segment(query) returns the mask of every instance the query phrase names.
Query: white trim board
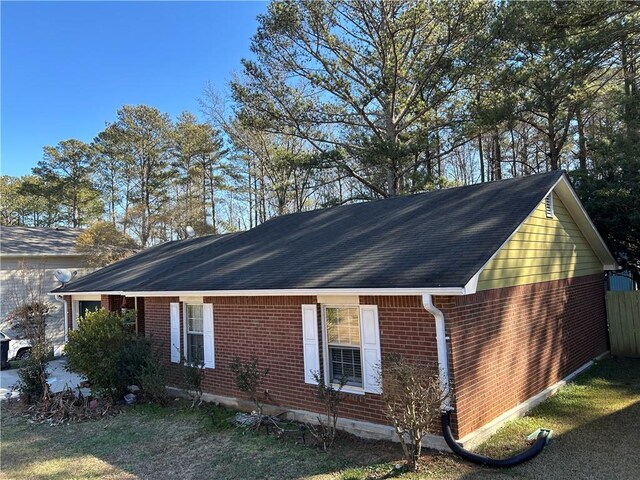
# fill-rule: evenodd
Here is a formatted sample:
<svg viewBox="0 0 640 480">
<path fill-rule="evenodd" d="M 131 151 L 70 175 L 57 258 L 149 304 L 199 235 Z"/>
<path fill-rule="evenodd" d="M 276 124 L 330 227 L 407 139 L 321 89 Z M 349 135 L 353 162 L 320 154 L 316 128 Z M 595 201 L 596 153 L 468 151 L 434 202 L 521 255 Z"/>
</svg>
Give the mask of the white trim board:
<svg viewBox="0 0 640 480">
<path fill-rule="evenodd" d="M 505 422 L 521 417 L 553 395 L 561 388 L 571 381 L 577 376 L 593 366 L 594 362 L 603 358 L 609 354 L 608 350 L 583 365 L 571 373 L 561 380 L 502 414 L 483 426 L 466 435 L 457 441 L 467 449 L 471 449 L 481 444 L 503 426 Z M 539 427 L 545 428 L 544 424 Z"/>
<path fill-rule="evenodd" d="M 109 291 L 81 292 L 65 291 L 61 292 L 53 291 L 47 294 L 52 295 L 111 295 L 147 297 L 170 297 L 193 296 L 221 297 L 238 296 L 310 296 L 327 295 L 398 296 L 412 296 L 425 294 L 440 295 L 463 295 L 467 293 L 463 287 L 437 287 L 435 288 L 361 288 L 329 289 L 277 289 L 255 290 L 224 290 L 202 291 Z"/>
</svg>

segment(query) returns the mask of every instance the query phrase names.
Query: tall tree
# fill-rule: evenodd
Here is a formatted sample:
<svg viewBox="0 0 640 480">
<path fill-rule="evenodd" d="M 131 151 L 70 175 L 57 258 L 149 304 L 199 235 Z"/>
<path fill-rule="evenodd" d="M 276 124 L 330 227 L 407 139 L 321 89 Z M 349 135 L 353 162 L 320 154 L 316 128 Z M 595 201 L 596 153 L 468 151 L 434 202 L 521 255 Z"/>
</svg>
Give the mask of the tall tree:
<svg viewBox="0 0 640 480">
<path fill-rule="evenodd" d="M 184 196 L 186 201 L 187 212 L 186 225 L 190 225 L 195 228 L 197 232 L 217 232 L 216 215 L 216 198 L 218 190 L 226 187 L 227 166 L 222 161 L 226 153 L 221 133 L 208 124 L 199 122 L 193 113 L 183 112 L 177 119 L 174 134 L 175 166 L 180 173 L 182 182 L 185 188 Z"/>
<path fill-rule="evenodd" d="M 517 109 L 519 120 L 534 127 L 546 139 L 549 168 L 553 170 L 560 168 L 560 158 L 571 133 L 572 123 L 581 112 L 584 104 L 607 83 L 615 72 L 612 65 L 613 51 L 625 28 L 620 27 L 630 13 L 624 2 L 564 2 L 549 0 L 534 2 L 509 2 L 506 7 L 503 37 L 511 46 L 512 54 L 506 63 L 503 75 L 504 83 L 517 91 L 521 101 Z"/>
<path fill-rule="evenodd" d="M 103 207 L 92 177 L 93 171 L 93 151 L 90 145 L 75 139 L 60 141 L 56 147 L 48 146 L 44 148 L 43 158 L 33 170 L 33 175 L 40 180 L 36 183 L 25 183 L 22 190 L 26 193 L 44 198 L 51 202 L 58 202 L 57 208 L 60 215 L 59 221 L 75 228 L 87 225 L 101 216 Z"/>
<path fill-rule="evenodd" d="M 132 205 L 127 208 L 125 221 L 136 234 L 142 247 L 147 247 L 156 234 L 160 240 L 164 236 L 156 227 L 155 219 L 162 213 L 163 205 L 167 199 L 167 187 L 173 172 L 169 169 L 172 141 L 172 123 L 168 115 L 161 113 L 158 109 L 144 105 L 124 106 L 117 113 L 117 120 L 106 128 L 115 146 L 111 153 L 117 155 L 130 176 L 131 183 L 127 193 L 127 200 Z"/>
<path fill-rule="evenodd" d="M 403 177 L 413 172 L 416 159 L 424 150 L 424 128 L 430 119 L 437 123 L 437 112 L 448 110 L 462 87 L 463 79 L 478 68 L 491 42 L 491 36 L 485 36 L 491 6 L 488 2 L 407 0 L 391 2 L 380 0 L 333 0 L 322 2 L 302 0 L 297 2 L 274 1 L 269 5 L 268 13 L 259 17 L 259 27 L 251 45 L 256 61 L 243 60 L 245 78 L 232 82 L 233 95 L 240 107 L 239 113 L 243 122 L 270 133 L 282 134 L 288 132 L 303 139 L 324 155 L 325 160 L 361 183 L 375 196 L 392 196 L 403 192 Z M 455 144 L 437 153 L 441 156 L 453 148 Z M 426 159 L 418 158 L 422 166 Z"/>
</svg>

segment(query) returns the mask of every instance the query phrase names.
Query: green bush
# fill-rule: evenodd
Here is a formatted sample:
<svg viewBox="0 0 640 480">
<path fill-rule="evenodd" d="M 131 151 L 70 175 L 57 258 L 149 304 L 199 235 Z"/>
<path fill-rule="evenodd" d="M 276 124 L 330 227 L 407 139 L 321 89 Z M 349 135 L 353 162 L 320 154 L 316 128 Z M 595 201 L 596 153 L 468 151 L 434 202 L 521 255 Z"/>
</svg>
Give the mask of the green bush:
<svg viewBox="0 0 640 480">
<path fill-rule="evenodd" d="M 151 340 L 131 332 L 128 326 L 136 314 L 132 310 L 122 315 L 103 310 L 88 313 L 78 323 L 77 328 L 69 332 L 68 342 L 65 349 L 68 359 L 67 368 L 86 376 L 96 394 L 110 397 L 115 400 L 121 398 L 127 391 L 128 386 L 134 384 L 148 389 L 147 393 L 154 397 L 159 395 L 158 383 L 164 382 L 159 362 L 154 354 Z"/>
<path fill-rule="evenodd" d="M 133 377 L 137 379 L 137 384 L 141 389 L 143 397 L 147 400 L 165 406 L 168 402 L 166 391 L 166 379 L 159 351 L 152 341 L 145 337 L 138 337 L 138 347 L 147 352 L 145 356 L 141 360 L 140 364 L 142 368 L 139 372 L 131 372 Z"/>
<path fill-rule="evenodd" d="M 20 393 L 20 397 L 24 403 L 28 404 L 45 400 L 49 396 L 48 374 L 47 367 L 49 362 L 53 357 L 53 351 L 50 344 L 45 337 L 36 337 L 33 341 L 31 348 L 30 355 L 21 361 L 21 365 L 18 371 L 18 381 L 15 387 Z"/>
<path fill-rule="evenodd" d="M 30 356 L 22 361 L 22 365 L 18 371 L 18 381 L 15 386 L 18 391 L 23 402 L 28 404 L 39 401 L 45 397 L 48 392 L 47 377 L 48 379 L 47 364 L 46 360 L 44 362 L 37 356 Z"/>
</svg>

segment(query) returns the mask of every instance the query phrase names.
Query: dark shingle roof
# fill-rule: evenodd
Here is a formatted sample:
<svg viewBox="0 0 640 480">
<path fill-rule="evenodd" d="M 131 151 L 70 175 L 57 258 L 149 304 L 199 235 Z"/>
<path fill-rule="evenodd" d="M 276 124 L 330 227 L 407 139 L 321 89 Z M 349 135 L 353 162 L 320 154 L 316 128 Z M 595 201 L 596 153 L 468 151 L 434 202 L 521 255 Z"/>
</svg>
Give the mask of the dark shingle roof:
<svg viewBox="0 0 640 480">
<path fill-rule="evenodd" d="M 133 292 L 253 290 L 287 289 L 425 288 L 446 287 L 463 287 L 490 258 L 539 203 L 561 176 L 561 171 L 525 177 L 312 211 L 278 217 L 246 232 L 196 238 L 163 244 L 73 281 L 58 291 L 81 292 L 118 291 Z"/>
<path fill-rule="evenodd" d="M 21 255 L 25 256 L 36 255 L 46 255 L 57 256 L 72 255 L 76 256 L 79 255 L 75 248 L 76 240 L 82 229 L 58 228 L 10 227 L 8 226 L 2 226 L 0 230 L 0 253 L 3 255 Z"/>
</svg>

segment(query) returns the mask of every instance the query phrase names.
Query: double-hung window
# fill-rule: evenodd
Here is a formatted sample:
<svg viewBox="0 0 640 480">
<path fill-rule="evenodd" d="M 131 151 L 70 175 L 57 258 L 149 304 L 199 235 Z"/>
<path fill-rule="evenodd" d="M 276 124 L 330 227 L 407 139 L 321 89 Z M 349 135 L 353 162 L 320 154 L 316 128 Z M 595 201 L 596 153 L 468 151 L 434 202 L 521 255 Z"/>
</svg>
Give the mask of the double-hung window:
<svg viewBox="0 0 640 480">
<path fill-rule="evenodd" d="M 203 312 L 203 304 L 186 304 L 186 345 L 187 361 L 192 364 L 200 365 L 204 363 L 204 345 Z"/>
<path fill-rule="evenodd" d="M 327 347 L 327 360 L 325 364 L 328 371 L 328 379 L 330 383 L 338 384 L 344 381 L 346 385 L 358 388 L 363 387 L 360 322 L 358 307 L 336 306 L 325 306 L 324 310 Z"/>
</svg>

